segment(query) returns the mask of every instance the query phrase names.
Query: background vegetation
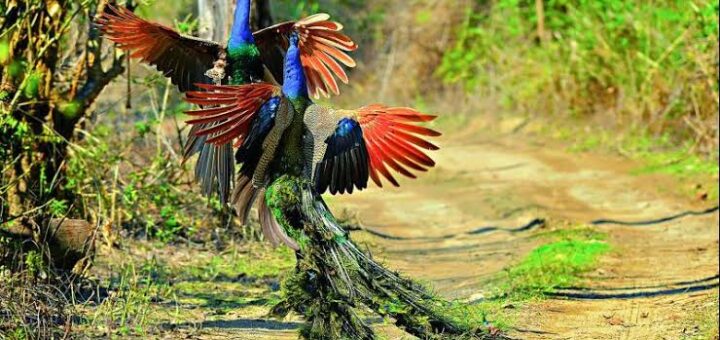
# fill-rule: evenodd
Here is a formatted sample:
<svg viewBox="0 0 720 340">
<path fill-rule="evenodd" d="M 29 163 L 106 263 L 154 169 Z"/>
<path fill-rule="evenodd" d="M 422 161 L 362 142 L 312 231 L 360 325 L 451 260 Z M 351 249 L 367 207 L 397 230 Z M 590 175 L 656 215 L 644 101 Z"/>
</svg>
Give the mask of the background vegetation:
<svg viewBox="0 0 720 340">
<path fill-rule="evenodd" d="M 714 175 L 718 174 L 718 3 L 710 0 L 597 1 L 583 0 L 402 1 L 380 0 L 275 0 L 271 2 L 273 19 L 281 21 L 320 11 L 331 13 L 359 43 L 358 66 L 351 74 L 352 84 L 343 88 L 345 95 L 332 103 L 353 106 L 370 100 L 407 105 L 442 114 L 450 130 L 456 122 L 519 117 L 539 122 L 537 131 L 549 136 L 572 140 L 579 152 L 600 147 L 646 160 L 649 171 Z M 171 85 L 151 68 L 132 63 L 128 72 L 126 59 L 100 38 L 90 23 L 101 1 L 53 0 L 0 0 L 0 258 L 0 300 L 12 296 L 39 302 L 27 310 L 12 309 L 0 302 L 0 329 L 12 329 L 18 338 L 27 337 L 38 324 L 65 335 L 70 324 L 68 291 L 82 288 L 75 275 L 52 269 L 53 260 L 44 243 L 44 227 L 53 219 L 84 219 L 98 232 L 97 243 L 110 247 L 121 247 L 123 238 L 175 244 L 206 243 L 220 248 L 230 234 L 243 239 L 259 239 L 254 228 L 239 229 L 230 212 L 215 200 L 202 198 L 191 178 L 191 164 L 182 164 L 180 157 L 185 129 L 181 112 L 187 108 Z M 137 1 L 137 13 L 188 33 L 197 33 L 197 15 L 194 0 L 176 2 Z M 138 274 L 124 267 L 110 288 L 124 290 L 153 274 L 154 265 Z M 129 311 L 109 302 L 100 306 L 95 319 L 123 319 Z M 5 232 L 19 228 L 29 230 L 21 244 L 13 242 Z M 531 257 L 528 264 L 508 273 L 519 278 L 535 268 Z M 146 300 L 156 293 L 148 291 L 139 296 L 117 296 L 115 301 Z M 75 282 L 58 291 L 51 289 L 60 282 Z M 162 287 L 157 289 L 165 296 L 172 296 Z M 605 251 L 602 245 L 590 255 Z M 571 242 L 556 247 L 574 247 Z"/>
</svg>

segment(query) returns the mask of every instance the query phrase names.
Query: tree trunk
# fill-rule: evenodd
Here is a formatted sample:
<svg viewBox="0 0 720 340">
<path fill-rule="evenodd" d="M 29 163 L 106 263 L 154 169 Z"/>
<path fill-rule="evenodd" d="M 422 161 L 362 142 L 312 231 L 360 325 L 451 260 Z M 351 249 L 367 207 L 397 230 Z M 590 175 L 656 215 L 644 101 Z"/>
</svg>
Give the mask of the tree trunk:
<svg viewBox="0 0 720 340">
<path fill-rule="evenodd" d="M 270 6 L 270 0 L 258 0 L 252 2 L 251 23 L 251 27 L 256 31 L 260 29 L 268 27 L 272 25 L 273 23 Z"/>
<path fill-rule="evenodd" d="M 236 0 L 198 0 L 199 36 L 204 39 L 220 42 L 227 41 L 232 24 L 235 5 Z M 251 16 L 251 27 L 256 30 L 272 25 L 272 18 L 270 8 L 270 0 L 259 0 L 252 1 Z"/>
<path fill-rule="evenodd" d="M 235 0 L 198 0 L 198 8 L 199 34 L 201 38 L 221 42 L 226 42 L 232 22 L 234 5 Z"/>
<path fill-rule="evenodd" d="M 97 5 L 69 0 L 28 1 L 0 0 L 0 7 L 6 10 L 0 22 L 0 35 L 8 38 L 1 41 L 8 53 L 0 58 L 0 156 L 0 226 L 9 225 L 10 221 L 31 219 L 36 222 L 40 233 L 47 231 L 53 215 L 82 216 L 84 212 L 73 191 L 66 186 L 66 161 L 69 146 L 76 138 L 75 133 L 82 120 L 90 111 L 91 106 L 106 85 L 123 71 L 123 58 L 115 57 L 113 53 L 103 53 L 103 42 L 97 29 L 92 23 L 98 10 L 102 10 L 107 1 L 100 1 Z M 102 63 L 104 59 L 110 59 L 110 67 L 104 70 Z M 56 210 L 48 209 L 54 204 Z"/>
</svg>

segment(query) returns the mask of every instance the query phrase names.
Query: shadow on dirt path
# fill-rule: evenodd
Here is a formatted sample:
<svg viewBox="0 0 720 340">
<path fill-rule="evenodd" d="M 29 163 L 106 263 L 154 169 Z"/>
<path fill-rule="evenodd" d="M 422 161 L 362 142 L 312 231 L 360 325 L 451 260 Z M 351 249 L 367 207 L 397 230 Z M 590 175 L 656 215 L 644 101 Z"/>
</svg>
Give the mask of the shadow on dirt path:
<svg viewBox="0 0 720 340">
<path fill-rule="evenodd" d="M 440 140 L 441 150 L 433 154 L 438 166 L 415 180 L 401 181 L 402 188 L 374 188 L 349 196 L 336 196 L 327 198 L 334 212 L 356 215 L 362 226 L 352 234 L 391 268 L 428 283 L 443 297 L 475 302 L 486 295 L 483 283 L 504 269 L 516 263 L 544 241 L 534 236 L 556 223 L 591 224 L 608 235 L 607 240 L 613 250 L 602 258 L 597 269 L 585 275 L 582 287 L 564 287 L 548 298 L 516 307 L 517 321 L 510 335 L 522 339 L 630 339 L 683 338 L 684 321 L 698 306 L 710 304 L 718 291 L 718 203 L 693 201 L 678 188 L 689 185 L 666 175 L 630 175 L 640 165 L 619 157 L 568 153 L 561 147 L 530 142 L 520 136 L 508 135 L 499 139 L 467 143 L 467 135 L 461 140 Z M 280 322 L 263 320 L 266 308 L 226 315 L 223 320 L 205 321 L 190 336 L 211 339 L 295 339 L 299 319 Z M 389 339 L 408 338 L 379 320 L 374 322 Z M 183 324 L 172 324 L 181 330 L 173 335 L 182 335 Z"/>
<path fill-rule="evenodd" d="M 617 157 L 568 153 L 557 148 L 529 144 L 511 136 L 502 139 L 471 144 L 446 139 L 435 156 L 439 167 L 413 181 L 404 181 L 401 188 L 372 189 L 349 197 L 332 197 L 331 204 L 336 211 L 343 209 L 354 213 L 369 232 L 355 231 L 354 236 L 368 242 L 377 257 L 382 258 L 391 266 L 413 277 L 430 282 L 441 295 L 449 298 L 470 299 L 483 294 L 482 281 L 517 261 L 538 245 L 538 239 L 530 237 L 530 230 L 543 228 L 546 219 L 592 224 L 609 235 L 608 241 L 615 250 L 602 259 L 598 269 L 587 275 L 583 290 L 571 287 L 558 291 L 555 296 L 521 310 L 515 336 L 522 338 L 607 339 L 680 337 L 683 330 L 682 319 L 698 304 L 705 302 L 718 291 L 718 203 L 692 201 L 677 188 L 685 185 L 666 175 L 630 175 L 639 164 Z"/>
</svg>

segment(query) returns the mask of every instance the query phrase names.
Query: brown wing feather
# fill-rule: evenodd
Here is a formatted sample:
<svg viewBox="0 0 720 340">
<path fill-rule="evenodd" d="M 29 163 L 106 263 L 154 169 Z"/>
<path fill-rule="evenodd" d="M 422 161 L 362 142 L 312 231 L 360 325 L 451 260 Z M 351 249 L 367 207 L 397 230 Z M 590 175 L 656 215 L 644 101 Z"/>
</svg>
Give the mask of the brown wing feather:
<svg viewBox="0 0 720 340">
<path fill-rule="evenodd" d="M 126 8 L 107 5 L 105 11 L 95 22 L 107 38 L 116 43 L 122 49 L 132 52 L 131 56 L 153 65 L 166 76 L 170 77 L 173 83 L 183 92 L 196 89 L 194 83 L 212 83 L 211 79 L 205 75 L 206 71 L 213 68 L 213 64 L 223 50 L 220 44 L 210 41 L 183 35 L 166 26 L 145 21 Z"/>
<path fill-rule="evenodd" d="M 187 121 L 188 124 L 194 125 L 203 124 L 205 128 L 193 132 L 198 136 L 210 136 L 206 142 L 218 145 L 228 143 L 237 138 L 242 139 L 247 135 L 250 125 L 258 110 L 269 98 L 279 95 L 280 89 L 274 85 L 265 83 L 257 83 L 241 85 L 216 85 L 196 84 L 202 91 L 187 91 L 185 100 L 189 103 L 211 107 L 187 111 L 185 113 L 196 118 Z"/>
<path fill-rule="evenodd" d="M 349 82 L 347 76 L 340 64 L 350 67 L 355 67 L 355 61 L 345 53 L 356 50 L 357 46 L 350 38 L 339 32 L 344 28 L 340 24 L 329 20 L 329 15 L 320 13 L 313 15 L 296 22 L 284 22 L 253 33 L 260 51 L 263 62 L 277 81 L 282 81 L 283 77 L 284 54 L 288 47 L 288 38 L 291 32 L 296 31 L 299 35 L 300 39 L 301 59 L 306 76 L 310 95 L 316 98 L 340 93 L 336 78 L 345 83 Z"/>
</svg>

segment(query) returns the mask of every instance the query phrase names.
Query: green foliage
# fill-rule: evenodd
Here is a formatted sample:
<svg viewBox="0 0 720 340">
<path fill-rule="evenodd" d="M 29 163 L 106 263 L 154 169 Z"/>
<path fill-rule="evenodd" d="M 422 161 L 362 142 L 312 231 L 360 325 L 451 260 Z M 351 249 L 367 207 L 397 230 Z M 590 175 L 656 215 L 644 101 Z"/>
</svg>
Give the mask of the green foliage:
<svg viewBox="0 0 720 340">
<path fill-rule="evenodd" d="M 147 334 L 146 326 L 151 309 L 152 301 L 160 300 L 172 295 L 172 290 L 163 278 L 165 268 L 161 266 L 152 258 L 138 265 L 131 263 L 124 263 L 113 269 L 110 288 L 113 293 L 96 308 L 89 323 L 96 327 L 103 329 L 107 332 L 127 337 L 131 335 L 137 336 Z"/>
<path fill-rule="evenodd" d="M 197 19 L 193 19 L 191 15 L 189 13 L 184 19 L 180 21 L 176 20 L 175 22 L 175 26 L 178 30 L 180 32 L 184 34 L 192 34 L 197 31 L 198 27 L 199 24 Z"/>
<path fill-rule="evenodd" d="M 499 290 L 504 294 L 520 300 L 539 297 L 559 287 L 579 284 L 581 274 L 592 270 L 595 266 L 599 257 L 609 251 L 610 247 L 605 241 L 605 235 L 593 229 L 585 227 L 570 229 L 563 229 L 543 234 L 541 236 L 555 240 L 553 242 L 539 246 L 532 251 L 518 264 L 506 270 L 504 274 L 504 283 L 499 286 Z"/>
<path fill-rule="evenodd" d="M 69 118 L 73 118 L 75 117 L 80 113 L 82 105 L 76 101 L 68 101 L 70 102 L 65 102 L 60 104 L 60 112 L 64 115 Z"/>
<path fill-rule="evenodd" d="M 191 235 L 194 231 L 193 224 L 199 218 L 189 214 L 185 206 L 188 197 L 177 187 L 174 180 L 158 173 L 159 169 L 171 169 L 178 164 L 164 157 L 155 157 L 153 166 L 134 171 L 128 175 L 129 181 L 122 191 L 122 201 L 125 206 L 125 215 L 129 225 L 144 226 L 146 236 L 157 238 L 165 243 L 171 241 L 180 235 Z"/>
<path fill-rule="evenodd" d="M 68 211 L 68 204 L 66 200 L 61 200 L 53 198 L 48 203 L 48 209 L 51 215 L 58 217 L 60 217 L 66 215 Z"/>
<path fill-rule="evenodd" d="M 8 60 L 10 55 L 10 51 L 8 42 L 5 40 L 0 40 L 0 64 L 4 65 Z"/>
<path fill-rule="evenodd" d="M 539 247 L 534 250 L 518 265 L 508 270 L 507 274 L 510 280 L 504 290 L 531 296 L 535 296 L 552 291 L 554 288 L 573 285 L 579 281 L 578 275 L 593 268 L 599 256 L 609 250 L 609 246 L 605 243 L 597 240 L 576 240 L 570 239 L 547 244 Z"/>
<path fill-rule="evenodd" d="M 27 78 L 24 84 L 23 93 L 26 98 L 31 99 L 37 97 L 39 93 L 39 89 L 41 84 L 41 74 L 37 72 L 32 72 Z"/>
<path fill-rule="evenodd" d="M 47 267 L 44 262 L 42 255 L 37 251 L 33 250 L 25 253 L 25 268 L 31 277 L 36 277 L 41 275 L 45 275 L 45 270 Z"/>
<path fill-rule="evenodd" d="M 545 34 L 542 40 L 537 37 L 537 17 L 534 0 L 500 0 L 489 5 L 478 5 L 478 10 L 469 10 L 464 21 L 460 25 L 455 46 L 446 52 L 437 73 L 446 83 L 461 84 L 470 92 L 482 88 L 500 94 L 499 99 L 506 109 L 529 115 L 555 114 L 564 117 L 579 117 L 591 115 L 609 115 L 607 122 L 612 125 L 646 129 L 653 132 L 668 131 L 675 139 L 696 140 L 716 146 L 713 134 L 697 128 L 717 120 L 718 104 L 718 70 L 716 66 L 718 49 L 718 3 L 706 0 L 698 2 L 671 0 L 648 2 L 617 0 L 599 2 L 588 0 L 577 1 L 557 0 L 544 1 Z"/>
<path fill-rule="evenodd" d="M 8 74 L 12 77 L 19 78 L 25 71 L 26 64 L 24 60 L 18 59 L 13 59 L 7 67 L 8 71 Z"/>
</svg>

